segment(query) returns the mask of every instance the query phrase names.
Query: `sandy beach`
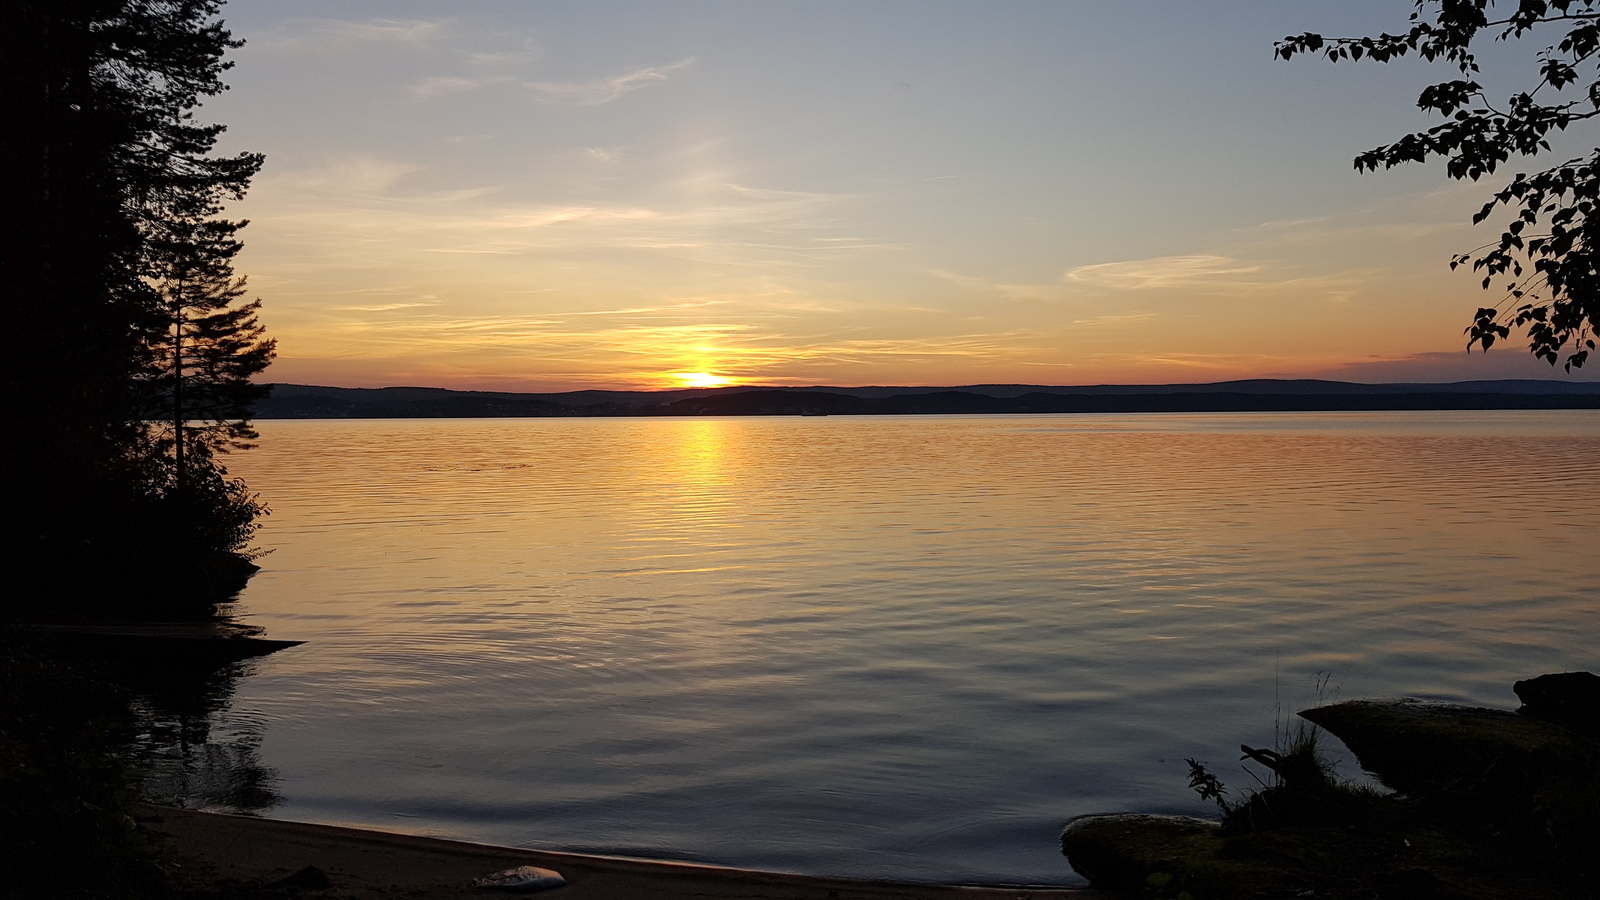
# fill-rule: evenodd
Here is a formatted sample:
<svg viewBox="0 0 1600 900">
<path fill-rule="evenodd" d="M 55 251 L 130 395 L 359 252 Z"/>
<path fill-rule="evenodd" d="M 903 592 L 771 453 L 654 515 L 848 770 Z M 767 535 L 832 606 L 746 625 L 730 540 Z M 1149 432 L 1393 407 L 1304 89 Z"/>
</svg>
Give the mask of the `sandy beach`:
<svg viewBox="0 0 1600 900">
<path fill-rule="evenodd" d="M 1112 896 L 1101 892 L 1060 888 L 952 886 L 815 877 L 679 863 L 519 849 L 377 831 L 145 805 L 138 816 L 145 826 L 168 839 L 171 857 L 181 867 L 175 875 L 176 886 L 190 895 L 209 897 L 303 896 L 344 900 L 469 897 L 488 898 L 502 893 L 473 886 L 474 879 L 512 867 L 529 865 L 558 870 L 569 884 L 546 893 L 567 900 L 733 898 L 783 900 L 1093 900 Z M 307 885 L 304 878 L 281 882 L 313 866 L 327 877 L 327 887 Z"/>
</svg>

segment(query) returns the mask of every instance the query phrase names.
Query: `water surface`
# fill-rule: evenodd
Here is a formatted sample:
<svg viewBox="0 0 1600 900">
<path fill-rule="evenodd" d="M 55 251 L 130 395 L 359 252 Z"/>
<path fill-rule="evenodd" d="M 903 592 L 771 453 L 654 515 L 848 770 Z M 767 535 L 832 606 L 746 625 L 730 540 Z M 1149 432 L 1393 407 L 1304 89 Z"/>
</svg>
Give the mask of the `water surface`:
<svg viewBox="0 0 1600 900">
<path fill-rule="evenodd" d="M 365 825 L 495 843 L 652 856 L 822 874 L 979 882 L 1078 883 L 1055 845 L 1060 823 L 1074 814 L 1113 810 L 1206 812 L 1185 786 L 1184 756 L 1203 757 L 1236 789 L 1251 783 L 1234 765 L 1239 742 L 1271 743 L 1278 714 L 1310 704 L 1319 672 L 1341 696 L 1402 695 L 1511 706 L 1510 681 L 1542 672 L 1600 667 L 1595 658 L 1600 412 L 1536 412 L 635 419 L 265 421 L 261 448 L 231 463 L 273 507 L 258 544 L 273 550 L 239 606 L 273 636 L 310 642 L 265 660 L 239 687 L 232 714 L 265 724 L 259 757 L 279 773 L 277 817 Z"/>
</svg>

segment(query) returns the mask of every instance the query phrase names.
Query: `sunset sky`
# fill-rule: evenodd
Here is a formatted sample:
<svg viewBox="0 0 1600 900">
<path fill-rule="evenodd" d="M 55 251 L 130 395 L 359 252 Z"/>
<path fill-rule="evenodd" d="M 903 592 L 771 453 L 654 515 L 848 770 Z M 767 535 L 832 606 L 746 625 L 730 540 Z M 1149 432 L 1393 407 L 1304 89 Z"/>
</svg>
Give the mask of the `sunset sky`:
<svg viewBox="0 0 1600 900">
<path fill-rule="evenodd" d="M 1163 2 L 1047 0 L 721 0 L 457 0 L 231 0 L 223 16 L 246 46 L 233 55 L 232 88 L 202 113 L 229 126 L 223 149 L 265 151 L 268 164 L 234 214 L 252 219 L 240 263 L 280 345 L 270 381 L 356 386 L 413 385 L 505 390 L 680 387 L 689 384 L 895 384 L 1186 382 L 1257 376 L 1436 381 L 1492 377 L 1566 377 L 1528 357 L 1523 343 L 1468 357 L 1462 332 L 1475 306 L 1499 300 L 1446 262 L 1496 236 L 1468 222 L 1490 188 L 1447 181 L 1440 164 L 1358 176 L 1350 164 L 1356 153 L 1433 122 L 1414 108 L 1417 90 L 1449 73 L 1411 60 L 1385 66 L 1273 61 L 1272 41 L 1297 31 L 1349 34 L 1403 29 L 1409 0 Z M 1529 72 L 1532 46 L 1490 57 Z M 1558 151 L 1595 146 L 1588 132 Z"/>
</svg>

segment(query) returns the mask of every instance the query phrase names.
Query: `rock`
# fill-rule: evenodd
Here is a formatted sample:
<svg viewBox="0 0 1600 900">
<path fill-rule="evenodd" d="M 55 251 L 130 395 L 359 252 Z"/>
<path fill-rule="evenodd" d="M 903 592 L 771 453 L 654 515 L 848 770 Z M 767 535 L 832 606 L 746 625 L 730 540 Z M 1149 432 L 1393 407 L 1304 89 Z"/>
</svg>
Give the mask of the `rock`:
<svg viewBox="0 0 1600 900">
<path fill-rule="evenodd" d="M 1112 890 L 1131 890 L 1144 886 L 1151 874 L 1175 872 L 1195 860 L 1215 855 L 1223 847 L 1218 823 L 1187 816 L 1121 814 L 1081 816 L 1068 821 L 1061 835 L 1062 848 L 1074 870 L 1090 880 L 1094 887 Z"/>
<path fill-rule="evenodd" d="M 320 890 L 332 887 L 332 882 L 324 871 L 313 865 L 308 865 L 302 869 L 274 883 L 273 886 L 297 890 Z"/>
<path fill-rule="evenodd" d="M 1386 785 L 1411 798 L 1451 802 L 1462 813 L 1487 820 L 1593 801 L 1600 768 L 1600 746 L 1563 728 L 1508 711 L 1406 701 L 1352 701 L 1303 711 L 1298 714 L 1341 739 L 1362 765 Z"/>
<path fill-rule="evenodd" d="M 1355 701 L 1303 711 L 1300 715 L 1344 742 L 1364 767 L 1397 792 L 1390 794 L 1329 779 L 1313 755 L 1318 773 L 1291 767 L 1293 753 L 1243 748 L 1245 754 L 1283 776 L 1276 784 L 1247 792 L 1227 807 L 1223 823 L 1178 816 L 1105 815 L 1074 818 L 1062 832 L 1062 852 L 1093 887 L 1143 897 L 1271 898 L 1322 897 L 1334 900 L 1519 900 L 1530 897 L 1570 900 L 1599 897 L 1600 863 L 1593 849 L 1600 841 L 1600 744 L 1577 731 L 1600 726 L 1600 678 L 1586 673 L 1568 673 L 1518 682 L 1517 691 L 1529 707 L 1519 712 L 1396 700 Z"/>
<path fill-rule="evenodd" d="M 1524 704 L 1517 712 L 1525 716 L 1558 725 L 1593 740 L 1600 740 L 1600 677 L 1586 671 L 1543 675 L 1534 678 L 1516 682 L 1512 688 Z"/>
<path fill-rule="evenodd" d="M 474 880 L 473 885 L 480 888 L 485 888 L 517 893 L 536 892 L 564 886 L 568 883 L 557 871 L 528 865 L 506 870 Z"/>
</svg>

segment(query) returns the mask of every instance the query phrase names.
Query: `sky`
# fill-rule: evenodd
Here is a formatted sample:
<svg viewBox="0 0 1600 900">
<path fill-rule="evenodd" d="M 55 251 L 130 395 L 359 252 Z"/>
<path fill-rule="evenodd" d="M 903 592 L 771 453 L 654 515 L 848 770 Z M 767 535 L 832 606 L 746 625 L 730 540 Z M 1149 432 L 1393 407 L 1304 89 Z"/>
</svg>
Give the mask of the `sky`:
<svg viewBox="0 0 1600 900">
<path fill-rule="evenodd" d="M 1469 222 L 1491 187 L 1449 181 L 1439 163 L 1357 175 L 1354 155 L 1435 122 L 1414 108 L 1419 88 L 1451 73 L 1411 59 L 1385 65 L 1273 60 L 1272 43 L 1290 33 L 1361 34 L 1404 29 L 1410 0 L 1209 0 L 703 0 L 230 0 L 222 17 L 245 46 L 231 54 L 230 91 L 207 102 L 201 117 L 228 125 L 220 150 L 265 152 L 266 166 L 231 215 L 251 219 L 239 263 L 280 347 L 269 381 L 363 387 L 413 385 L 492 390 L 659 389 L 723 384 L 888 385 L 1167 383 L 1258 377 L 1319 377 L 1371 382 L 1571 376 L 1529 358 L 1523 342 L 1467 355 L 1463 331 L 1476 307 L 1499 301 L 1447 261 L 1498 236 Z M 1493 49 L 1485 69 L 1492 85 L 1532 70 L 1532 46 Z M 1591 133 L 1565 139 L 1580 152 Z"/>
</svg>

